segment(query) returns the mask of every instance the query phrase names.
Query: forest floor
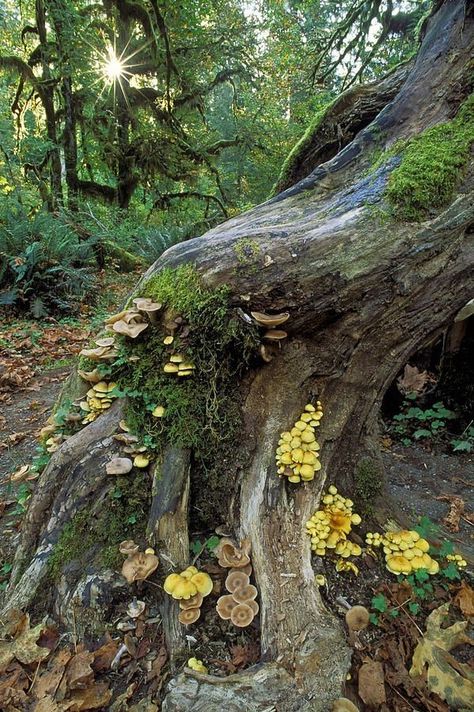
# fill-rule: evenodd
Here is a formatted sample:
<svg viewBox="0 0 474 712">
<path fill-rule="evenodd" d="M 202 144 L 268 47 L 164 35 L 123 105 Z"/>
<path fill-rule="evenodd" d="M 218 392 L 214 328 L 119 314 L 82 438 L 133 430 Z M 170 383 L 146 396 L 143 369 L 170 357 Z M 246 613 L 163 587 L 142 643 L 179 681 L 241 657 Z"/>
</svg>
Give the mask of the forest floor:
<svg viewBox="0 0 474 712">
<path fill-rule="evenodd" d="M 25 508 L 38 474 L 33 466 L 38 436 L 56 400 L 77 353 L 86 345 L 106 313 L 118 309 L 136 278 L 104 276 L 99 304 L 85 307 L 78 318 L 37 322 L 18 320 L 7 323 L 0 340 L 0 587 L 6 586 Z M 414 684 L 408 672 L 413 651 L 422 638 L 427 616 L 446 602 L 454 603 L 466 618 L 474 616 L 474 590 L 456 576 L 432 584 L 424 580 L 416 582 L 415 594 L 386 570 L 381 559 L 366 554 L 355 561 L 359 572 L 336 572 L 333 559 L 314 556 L 315 572 L 324 575 L 323 598 L 336 615 L 344 620 L 345 604 L 366 606 L 371 613 L 372 624 L 350 641 L 354 648 L 353 663 L 345 694 L 361 704 L 357 694 L 368 697 L 367 709 L 407 712 L 413 709 L 443 712 L 453 709 L 424 686 Z M 99 641 L 74 640 L 68 647 L 60 646 L 60 633 L 50 620 L 38 641 L 50 657 L 39 675 L 40 661 L 32 667 L 13 663 L 6 676 L 0 672 L 0 698 L 6 688 L 17 690 L 18 706 L 10 709 L 56 712 L 63 709 L 150 712 L 159 709 L 154 703 L 170 674 L 159 621 L 156 587 L 151 585 L 138 592 L 147 605 L 146 615 L 127 629 L 126 603 L 122 601 L 115 611 L 109 634 Z M 471 569 L 474 560 L 473 513 L 474 454 L 454 454 L 441 445 L 431 442 L 406 446 L 383 437 L 383 457 L 390 494 L 395 504 L 393 519 L 402 516 L 412 528 L 421 518 L 427 537 L 453 542 L 454 549 L 463 555 Z M 217 617 L 213 603 L 206 600 L 200 623 L 189 630 L 189 655 L 204 659 L 212 674 L 222 676 L 250 666 L 259 660 L 258 623 L 241 632 Z M 454 670 L 450 669 L 450 680 L 458 685 L 463 675 L 473 675 L 467 644 L 457 647 Z M 211 551 L 204 548 L 199 555 L 198 567 L 209 572 L 222 591 L 224 582 Z M 62 690 L 68 702 L 59 703 L 58 691 L 52 692 L 51 679 L 60 679 L 66 669 L 74 668 L 81 683 L 75 686 L 68 675 L 69 690 Z M 380 693 L 375 684 L 368 693 L 364 679 L 376 680 L 383 666 L 382 681 L 392 692 L 390 699 L 376 701 L 369 697 Z M 122 660 L 110 668 L 122 642 L 129 647 Z M 12 622 L 14 632 L 29 626 L 23 618 Z M 197 533 L 204 542 L 213 532 Z M 117 631 L 117 620 L 125 624 Z"/>
</svg>

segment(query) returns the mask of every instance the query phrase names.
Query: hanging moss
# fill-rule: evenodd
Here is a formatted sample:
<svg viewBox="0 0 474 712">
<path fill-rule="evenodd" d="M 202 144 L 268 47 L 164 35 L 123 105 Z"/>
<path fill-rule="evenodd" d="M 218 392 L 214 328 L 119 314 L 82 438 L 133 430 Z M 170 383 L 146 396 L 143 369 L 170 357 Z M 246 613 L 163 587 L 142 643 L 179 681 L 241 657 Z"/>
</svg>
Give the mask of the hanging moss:
<svg viewBox="0 0 474 712">
<path fill-rule="evenodd" d="M 432 127 L 410 141 L 404 149 L 400 166 L 393 171 L 389 179 L 386 194 L 388 199 L 395 209 L 398 216 L 407 220 L 423 220 L 431 209 L 441 207 L 449 202 L 461 180 L 468 162 L 471 145 L 474 141 L 474 94 L 463 103 L 454 120 Z"/>
</svg>

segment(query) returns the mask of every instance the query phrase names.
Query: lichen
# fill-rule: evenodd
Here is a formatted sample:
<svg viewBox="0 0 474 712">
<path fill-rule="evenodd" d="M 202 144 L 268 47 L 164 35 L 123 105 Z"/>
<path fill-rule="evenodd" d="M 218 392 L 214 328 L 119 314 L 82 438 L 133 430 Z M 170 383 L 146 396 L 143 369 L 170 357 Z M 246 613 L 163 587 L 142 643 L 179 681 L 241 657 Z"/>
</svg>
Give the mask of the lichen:
<svg viewBox="0 0 474 712">
<path fill-rule="evenodd" d="M 235 244 L 233 248 L 238 264 L 241 267 L 246 265 L 255 263 L 261 253 L 261 249 L 259 245 L 256 241 L 249 238 L 240 238 Z"/>
<path fill-rule="evenodd" d="M 393 171 L 388 181 L 386 195 L 399 218 L 415 221 L 425 219 L 430 209 L 441 207 L 449 202 L 464 174 L 470 154 L 470 148 L 474 140 L 474 95 L 471 95 L 461 106 L 455 118 L 448 122 L 436 125 L 409 141 L 403 151 L 400 166 Z"/>
</svg>

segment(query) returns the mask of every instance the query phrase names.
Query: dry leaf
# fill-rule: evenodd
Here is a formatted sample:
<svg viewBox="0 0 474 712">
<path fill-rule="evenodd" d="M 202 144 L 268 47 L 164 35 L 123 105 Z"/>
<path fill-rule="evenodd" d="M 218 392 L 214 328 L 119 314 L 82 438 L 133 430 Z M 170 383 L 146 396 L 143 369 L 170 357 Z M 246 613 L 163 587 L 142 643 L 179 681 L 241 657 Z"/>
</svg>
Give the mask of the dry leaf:
<svg viewBox="0 0 474 712">
<path fill-rule="evenodd" d="M 461 586 L 454 599 L 455 604 L 459 607 L 462 612 L 466 617 L 470 617 L 474 616 L 474 589 L 468 584 L 464 581 L 462 581 Z"/>
<path fill-rule="evenodd" d="M 25 613 L 18 625 L 15 622 L 16 630 L 15 637 L 11 640 L 4 639 L 5 635 L 0 632 L 0 669 L 4 669 L 15 657 L 20 662 L 24 664 L 29 664 L 41 661 L 50 655 L 50 650 L 38 646 L 37 642 L 46 625 L 43 622 L 31 629 L 29 625 L 29 615 Z M 6 625 L 8 630 L 7 633 L 11 630 L 11 622 Z"/>
<path fill-rule="evenodd" d="M 72 690 L 77 689 L 85 688 L 94 681 L 94 673 L 91 666 L 94 660 L 94 654 L 87 651 L 83 651 L 76 654 L 70 661 L 67 667 L 67 680 L 68 688 Z"/>
<path fill-rule="evenodd" d="M 449 602 L 432 611 L 426 621 L 426 632 L 416 648 L 413 657 L 410 673 L 412 677 L 424 674 L 427 666 L 427 687 L 448 703 L 452 709 L 457 710 L 463 708 L 472 709 L 472 703 L 474 699 L 474 672 L 469 665 L 461 663 L 452 656 L 449 651 L 459 645 L 466 643 L 473 645 L 473 641 L 465 633 L 467 621 L 457 622 L 447 628 L 440 627 L 448 614 Z"/>
<path fill-rule="evenodd" d="M 386 701 L 384 675 L 383 667 L 380 662 L 370 661 L 363 663 L 358 672 L 358 694 L 367 706 L 377 708 Z"/>
<path fill-rule="evenodd" d="M 460 517 L 464 514 L 465 504 L 464 500 L 460 497 L 455 495 L 442 495 L 434 498 L 438 500 L 450 502 L 450 510 L 447 516 L 441 522 L 452 532 L 459 532 Z"/>
<path fill-rule="evenodd" d="M 49 695 L 54 697 L 62 679 L 66 666 L 72 655 L 68 650 L 61 650 L 49 664 L 51 668 L 53 664 L 53 668 L 45 671 L 37 677 L 35 682 L 29 693 L 38 699 L 40 699 Z"/>
<path fill-rule="evenodd" d="M 71 701 L 73 701 L 78 710 L 95 710 L 103 707 L 107 707 L 112 697 L 112 693 L 106 682 L 97 682 L 84 689 L 77 689 L 72 692 L 70 696 Z"/>
<path fill-rule="evenodd" d="M 92 665 L 93 670 L 97 673 L 100 672 L 105 672 L 110 670 L 110 665 L 116 654 L 118 649 L 117 643 L 113 641 L 109 641 L 93 652 L 94 659 Z"/>
<path fill-rule="evenodd" d="M 413 367 L 408 364 L 406 364 L 403 375 L 397 379 L 397 387 L 400 392 L 405 395 L 411 393 L 421 394 L 427 387 L 428 383 L 436 382 L 434 378 L 426 371 L 420 372 L 416 366 Z"/>
</svg>

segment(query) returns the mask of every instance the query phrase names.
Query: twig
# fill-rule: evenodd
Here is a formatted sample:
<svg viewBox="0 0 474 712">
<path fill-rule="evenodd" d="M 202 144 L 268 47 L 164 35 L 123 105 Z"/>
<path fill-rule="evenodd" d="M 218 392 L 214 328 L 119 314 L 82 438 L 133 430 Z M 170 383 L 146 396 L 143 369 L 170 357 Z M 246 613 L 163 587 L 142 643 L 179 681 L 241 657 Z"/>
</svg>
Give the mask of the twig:
<svg viewBox="0 0 474 712">
<path fill-rule="evenodd" d="M 148 580 L 144 580 L 144 583 L 146 583 L 160 589 L 162 589 L 162 585 L 161 587 L 160 585 Z"/>
<path fill-rule="evenodd" d="M 423 637 L 423 632 L 414 620 L 406 610 L 403 606 L 404 604 L 401 606 L 401 609 L 413 624 L 419 632 L 422 637 Z"/>
<path fill-rule="evenodd" d="M 41 664 L 41 662 L 43 661 L 39 660 L 34 674 L 33 679 L 29 688 L 29 691 L 31 691 L 34 685 L 38 674 L 39 668 Z"/>
<path fill-rule="evenodd" d="M 410 708 L 416 712 L 417 708 L 413 706 L 412 705 L 395 687 L 393 687 L 391 683 L 387 680 L 385 681 L 388 682 L 388 683 L 391 689 L 404 700 L 405 703 L 409 705 Z"/>
</svg>

